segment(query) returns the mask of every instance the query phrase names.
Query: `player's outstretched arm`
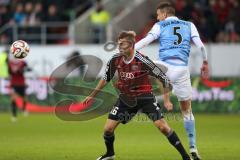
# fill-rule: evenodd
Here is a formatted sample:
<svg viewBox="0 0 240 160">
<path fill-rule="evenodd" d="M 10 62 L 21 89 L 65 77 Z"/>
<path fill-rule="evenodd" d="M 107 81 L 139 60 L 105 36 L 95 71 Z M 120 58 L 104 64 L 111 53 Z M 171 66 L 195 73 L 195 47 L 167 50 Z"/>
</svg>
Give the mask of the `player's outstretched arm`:
<svg viewBox="0 0 240 160">
<path fill-rule="evenodd" d="M 142 54 L 137 53 L 136 56 L 140 60 L 141 60 L 146 68 L 144 69 L 148 70 L 150 75 L 158 79 L 157 83 L 160 85 L 163 85 L 164 91 L 164 105 L 168 111 L 172 110 L 173 108 L 173 106 L 170 100 L 170 93 L 172 89 L 172 85 L 171 85 L 170 81 L 165 74 L 162 69 L 157 66 L 154 62 L 147 57 L 140 55 Z"/>
<path fill-rule="evenodd" d="M 103 79 L 101 79 L 98 84 L 96 88 L 94 90 L 89 96 L 85 98 L 84 103 L 87 103 L 91 101 L 99 92 L 99 90 L 100 92 L 102 88 L 104 88 L 107 83 L 107 81 Z"/>
<path fill-rule="evenodd" d="M 160 33 L 160 26 L 157 24 L 155 24 L 145 38 L 144 38 L 135 44 L 135 50 L 139 50 L 143 48 L 148 45 L 159 37 Z"/>
<path fill-rule="evenodd" d="M 99 82 L 97 86 L 94 90 L 89 96 L 85 98 L 84 103 L 87 103 L 95 97 L 99 92 L 102 88 L 104 88 L 107 83 L 108 82 L 113 78 L 116 70 L 116 66 L 114 65 L 115 63 L 116 57 L 119 55 L 114 55 L 112 59 L 109 60 L 106 67 L 104 76 L 102 78 Z"/>
<path fill-rule="evenodd" d="M 135 49 L 138 50 L 142 49 L 143 48 L 148 45 L 155 40 L 153 36 L 150 34 L 149 34 L 144 38 L 140 40 L 140 41 L 135 44 Z"/>
</svg>

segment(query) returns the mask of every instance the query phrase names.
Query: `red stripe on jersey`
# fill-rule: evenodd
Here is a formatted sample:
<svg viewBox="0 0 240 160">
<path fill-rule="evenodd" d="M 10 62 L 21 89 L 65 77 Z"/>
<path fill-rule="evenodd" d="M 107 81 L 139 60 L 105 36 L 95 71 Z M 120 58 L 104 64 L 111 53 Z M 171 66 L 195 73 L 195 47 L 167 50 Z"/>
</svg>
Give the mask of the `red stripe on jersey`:
<svg viewBox="0 0 240 160">
<path fill-rule="evenodd" d="M 126 64 L 123 59 L 124 57 L 121 56 L 116 59 L 115 64 L 118 74 L 119 77 L 117 83 L 115 84 L 116 88 L 118 88 L 120 92 L 129 96 L 138 96 L 142 94 L 151 93 L 152 91 L 152 87 L 149 81 L 149 71 L 144 68 L 143 62 L 135 57 L 129 64 Z"/>
</svg>

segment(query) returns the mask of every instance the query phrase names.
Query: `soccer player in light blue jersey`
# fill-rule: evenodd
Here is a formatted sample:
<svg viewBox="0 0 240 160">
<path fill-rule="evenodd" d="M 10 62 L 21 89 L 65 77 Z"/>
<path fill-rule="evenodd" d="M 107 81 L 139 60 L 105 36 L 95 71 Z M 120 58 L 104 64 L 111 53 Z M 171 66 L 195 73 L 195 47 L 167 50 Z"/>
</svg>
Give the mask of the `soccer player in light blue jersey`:
<svg viewBox="0 0 240 160">
<path fill-rule="evenodd" d="M 167 3 L 163 3 L 158 6 L 157 11 L 157 18 L 159 21 L 153 27 L 146 37 L 141 40 L 134 46 L 137 51 L 146 46 L 158 38 L 160 47 L 159 52 L 159 58 L 157 64 L 166 66 L 168 69 L 166 73 L 171 82 L 173 86 L 173 92 L 177 97 L 180 104 L 181 111 L 183 115 L 184 121 L 184 126 L 189 140 L 190 148 L 190 152 L 194 160 L 199 160 L 201 159 L 198 152 L 196 144 L 196 139 L 195 122 L 191 107 L 192 88 L 191 87 L 190 75 L 188 65 L 189 56 L 191 45 L 191 40 L 201 50 L 203 57 L 203 64 L 201 70 L 201 74 L 204 78 L 208 78 L 209 73 L 208 68 L 207 54 L 204 45 L 201 40 L 198 32 L 195 26 L 192 22 L 185 21 L 178 19 L 175 15 L 175 9 L 171 4 Z M 172 106 L 170 102 L 168 103 L 165 102 L 164 106 L 168 107 L 168 110 L 172 110 Z"/>
</svg>

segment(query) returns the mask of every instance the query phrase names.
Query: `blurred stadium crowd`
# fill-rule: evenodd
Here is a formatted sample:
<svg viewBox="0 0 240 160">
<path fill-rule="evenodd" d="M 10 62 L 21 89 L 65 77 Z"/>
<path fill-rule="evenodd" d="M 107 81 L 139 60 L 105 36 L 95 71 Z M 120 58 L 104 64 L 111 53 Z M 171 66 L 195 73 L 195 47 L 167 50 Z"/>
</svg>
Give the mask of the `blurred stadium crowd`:
<svg viewBox="0 0 240 160">
<path fill-rule="evenodd" d="M 176 0 L 175 6 L 176 6 L 177 15 L 185 20 L 189 20 L 193 22 L 197 27 L 202 37 L 205 42 L 239 42 L 240 40 L 240 11 L 239 0 Z"/>
<path fill-rule="evenodd" d="M 23 24 L 21 25 L 28 24 L 33 25 L 38 24 L 42 22 L 57 21 L 68 21 L 72 18 L 71 15 L 71 11 L 73 10 L 77 10 L 77 15 L 79 15 L 85 11 L 93 5 L 91 0 L 49 0 L 51 1 L 45 0 L 0 0 L 0 24 L 1 26 L 5 24 L 10 23 Z"/>
<path fill-rule="evenodd" d="M 67 22 L 72 21 L 94 5 L 95 0 L 50 0 L 52 1 L 44 0 L 0 0 L 0 44 L 11 42 L 10 36 L 11 38 L 14 34 L 12 29 L 1 31 L 5 25 L 12 26 L 16 25 L 21 26 L 26 26 L 21 29 L 21 33 L 39 33 L 41 28 L 36 27 L 43 22 Z M 240 42 L 240 36 L 240 0 L 174 0 L 176 8 L 177 16 L 185 20 L 189 20 L 195 23 L 204 42 Z M 55 28 L 49 29 L 47 32 L 58 34 L 67 32 L 67 28 Z M 146 33 L 152 26 L 146 26 L 142 28 Z M 48 40 L 47 43 L 61 43 L 58 41 L 54 41 Z M 154 23 L 155 18 L 151 20 L 153 24 Z M 40 43 L 37 39 L 34 43 Z M 155 14 L 155 9 L 152 13 Z"/>
<path fill-rule="evenodd" d="M 240 8 L 239 3 L 240 5 L 240 0 L 174 0 L 176 10 L 176 14 L 179 18 L 193 22 L 199 30 L 200 35 L 202 39 L 205 43 L 209 42 L 218 43 L 233 43 L 240 42 Z M 147 25 L 143 31 L 143 36 L 150 30 L 152 26 L 156 21 L 155 12 L 153 16 L 152 22 Z M 140 35 L 140 38 L 144 37 Z"/>
<path fill-rule="evenodd" d="M 92 0 L 35 0 L 0 0 L 0 23 L 1 29 L 5 25 L 12 26 L 16 25 L 23 26 L 21 32 L 34 33 L 38 33 L 40 29 L 38 27 L 42 22 L 46 23 L 59 22 L 68 22 L 75 19 L 76 17 L 80 15 L 88 9 L 93 5 Z M 7 43 L 12 40 L 8 38 L 10 38 L 13 34 L 11 29 L 2 32 L 0 36 L 0 41 L 2 44 Z M 55 32 L 56 34 L 59 32 L 59 28 L 54 27 L 47 32 Z M 60 29 L 60 32 L 66 32 L 66 29 Z"/>
</svg>

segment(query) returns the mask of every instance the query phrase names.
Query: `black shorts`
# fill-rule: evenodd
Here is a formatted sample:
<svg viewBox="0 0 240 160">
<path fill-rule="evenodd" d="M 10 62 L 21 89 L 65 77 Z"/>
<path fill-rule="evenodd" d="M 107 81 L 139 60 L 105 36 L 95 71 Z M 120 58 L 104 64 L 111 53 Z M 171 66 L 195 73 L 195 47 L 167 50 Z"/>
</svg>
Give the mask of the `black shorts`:
<svg viewBox="0 0 240 160">
<path fill-rule="evenodd" d="M 121 123 L 125 124 L 131 120 L 137 113 L 139 111 L 140 111 L 148 116 L 153 122 L 155 121 L 163 118 L 163 114 L 162 114 L 160 105 L 158 104 L 157 103 L 154 95 L 150 94 L 149 94 L 142 97 L 137 97 L 136 100 L 135 106 L 130 105 L 123 100 L 124 99 L 119 98 L 113 108 L 110 112 L 108 118 L 112 120 L 120 121 Z"/>
<path fill-rule="evenodd" d="M 25 86 L 12 86 L 13 91 L 20 96 L 23 97 L 25 96 Z"/>
</svg>

